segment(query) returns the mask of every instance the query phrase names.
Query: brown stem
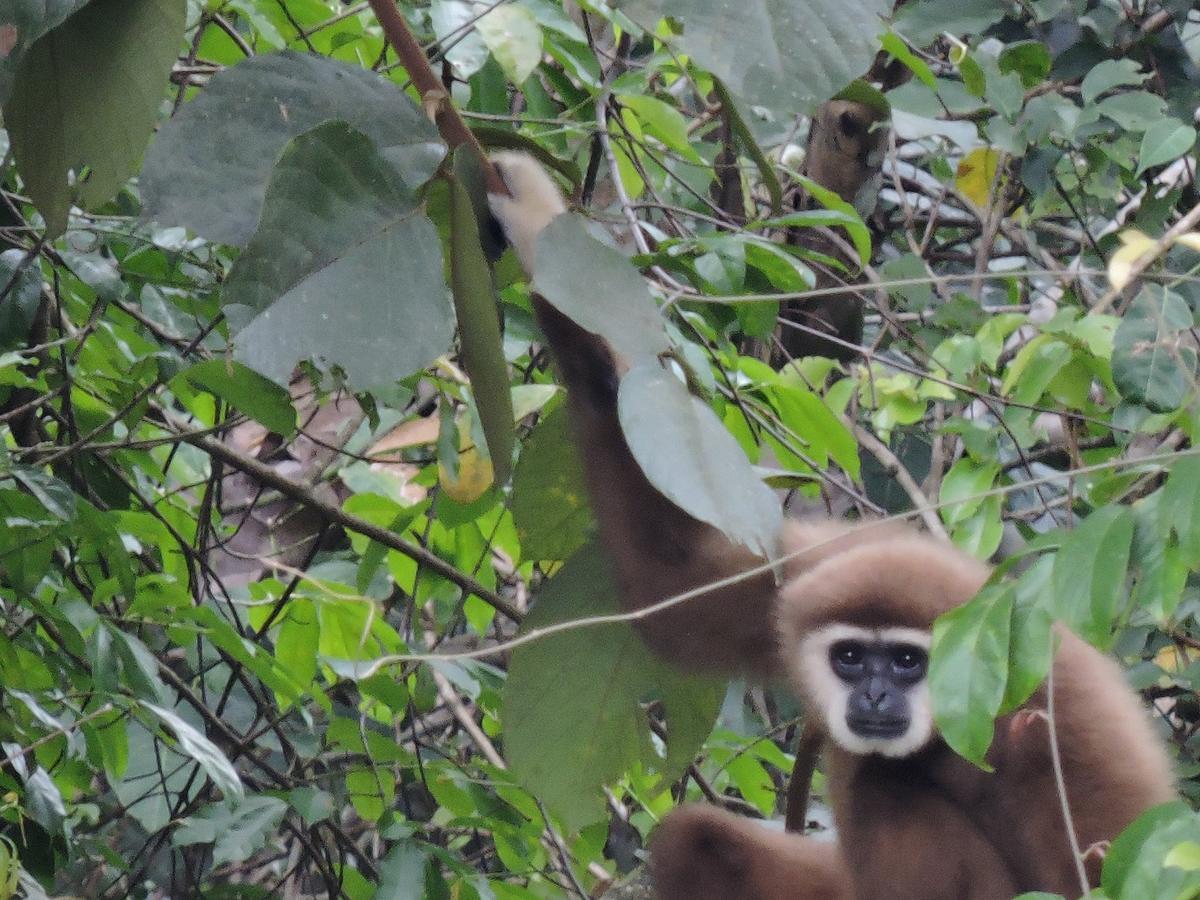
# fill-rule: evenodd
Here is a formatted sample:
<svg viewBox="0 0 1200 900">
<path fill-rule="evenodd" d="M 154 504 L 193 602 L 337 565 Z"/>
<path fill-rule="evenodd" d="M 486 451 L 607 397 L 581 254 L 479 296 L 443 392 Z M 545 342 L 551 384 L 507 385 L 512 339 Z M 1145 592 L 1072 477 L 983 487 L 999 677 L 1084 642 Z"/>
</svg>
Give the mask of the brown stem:
<svg viewBox="0 0 1200 900">
<path fill-rule="evenodd" d="M 453 106 L 445 89 L 393 0 L 368 0 L 385 35 L 421 96 L 422 103 L 428 110 L 433 107 L 433 118 L 441 136 L 452 150 L 465 144 L 480 161 L 488 191 L 508 196 L 509 192 L 503 180 L 488 158 L 479 142 Z"/>
<path fill-rule="evenodd" d="M 797 746 L 794 764 L 787 792 L 787 803 L 785 813 L 785 830 L 791 833 L 802 834 L 806 829 L 811 784 L 824 736 L 823 732 L 813 719 L 806 718 Z"/>
</svg>

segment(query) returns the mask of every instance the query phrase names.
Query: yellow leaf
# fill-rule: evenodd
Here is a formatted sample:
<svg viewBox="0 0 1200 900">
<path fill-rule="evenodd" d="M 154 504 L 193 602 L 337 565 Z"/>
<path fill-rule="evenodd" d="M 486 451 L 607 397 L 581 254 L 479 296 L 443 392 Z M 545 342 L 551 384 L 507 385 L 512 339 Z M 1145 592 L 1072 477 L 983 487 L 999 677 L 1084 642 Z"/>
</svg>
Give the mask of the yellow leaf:
<svg viewBox="0 0 1200 900">
<path fill-rule="evenodd" d="M 461 413 L 456 422 L 458 444 L 457 471 L 452 471 L 447 460 L 439 458 L 439 478 L 443 490 L 454 501 L 465 505 L 473 502 L 481 497 L 493 483 L 494 472 L 491 460 L 479 447 L 471 434 L 471 416 Z"/>
<path fill-rule="evenodd" d="M 1200 252 L 1200 232 L 1188 232 L 1175 237 L 1175 243 L 1181 244 L 1195 251 Z"/>
<path fill-rule="evenodd" d="M 1123 289 L 1131 279 L 1133 265 L 1138 259 L 1155 245 L 1155 241 L 1136 229 L 1128 229 L 1117 234 L 1123 245 L 1109 258 L 1108 275 L 1111 285 L 1118 290 Z"/>
<path fill-rule="evenodd" d="M 973 150 L 961 159 L 958 165 L 955 178 L 955 187 L 977 206 L 984 207 L 988 206 L 996 176 L 1000 155 L 995 149 L 985 147 Z"/>
<path fill-rule="evenodd" d="M 1167 672 L 1178 672 L 1190 665 L 1190 660 L 1185 652 L 1175 645 L 1169 644 L 1160 649 L 1155 656 L 1154 661 L 1160 668 Z"/>
</svg>

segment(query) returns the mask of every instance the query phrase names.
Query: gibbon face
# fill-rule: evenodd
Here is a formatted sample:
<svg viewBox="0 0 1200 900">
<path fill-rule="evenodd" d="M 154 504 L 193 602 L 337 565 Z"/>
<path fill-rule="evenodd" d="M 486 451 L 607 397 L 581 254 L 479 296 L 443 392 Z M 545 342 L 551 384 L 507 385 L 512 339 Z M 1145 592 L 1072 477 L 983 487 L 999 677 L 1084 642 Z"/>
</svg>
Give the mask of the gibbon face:
<svg viewBox="0 0 1200 900">
<path fill-rule="evenodd" d="M 905 627 L 868 628 L 845 624 L 829 624 L 804 637 L 799 647 L 796 673 L 815 710 L 820 710 L 831 738 L 846 751 L 858 755 L 875 754 L 892 758 L 904 758 L 922 749 L 933 736 L 933 721 L 926 674 L 930 637 L 927 631 Z"/>
</svg>

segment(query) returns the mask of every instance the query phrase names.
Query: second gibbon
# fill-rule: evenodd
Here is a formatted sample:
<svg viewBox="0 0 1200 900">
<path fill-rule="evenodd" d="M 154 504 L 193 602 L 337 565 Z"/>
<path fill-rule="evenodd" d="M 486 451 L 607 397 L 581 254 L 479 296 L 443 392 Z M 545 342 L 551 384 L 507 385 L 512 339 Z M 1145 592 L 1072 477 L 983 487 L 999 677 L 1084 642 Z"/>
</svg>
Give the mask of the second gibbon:
<svg viewBox="0 0 1200 900">
<path fill-rule="evenodd" d="M 781 588 L 768 571 L 637 622 L 640 633 L 656 652 L 686 669 L 787 678 L 827 736 L 826 771 L 838 843 L 776 832 L 710 807 L 682 807 L 667 818 L 652 839 L 652 871 L 663 900 L 741 897 L 768 900 L 835 898 L 918 900 L 1004 898 L 1033 889 L 1079 896 L 1082 886 L 1052 774 L 1044 685 L 1019 712 L 999 719 L 987 774 L 951 752 L 934 730 L 925 669 L 933 619 L 971 598 L 988 578 L 988 567 L 939 542 L 896 527 L 849 528 L 838 524 L 790 522 L 778 537 L 786 575 Z M 687 515 L 653 488 L 628 450 L 617 415 L 617 388 L 623 368 L 605 343 L 536 296 L 535 308 L 568 389 L 570 407 L 599 529 L 614 563 L 622 605 L 631 610 L 750 569 L 763 561 L 715 529 Z M 1075 836 L 1087 853 L 1085 879 L 1095 885 L 1101 848 L 1145 809 L 1175 797 L 1170 764 L 1137 700 L 1114 663 L 1067 630 L 1059 630 L 1053 674 L 1056 731 Z M 554 183 L 530 157 L 502 153 L 494 159 L 513 196 L 490 196 L 492 211 L 528 272 L 533 269 L 537 234 L 566 207 Z"/>
</svg>

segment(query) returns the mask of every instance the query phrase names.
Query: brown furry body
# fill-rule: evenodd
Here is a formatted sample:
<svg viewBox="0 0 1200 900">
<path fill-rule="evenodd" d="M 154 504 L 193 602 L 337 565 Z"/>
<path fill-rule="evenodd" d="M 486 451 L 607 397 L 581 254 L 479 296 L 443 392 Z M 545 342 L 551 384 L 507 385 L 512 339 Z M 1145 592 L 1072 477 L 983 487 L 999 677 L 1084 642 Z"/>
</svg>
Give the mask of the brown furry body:
<svg viewBox="0 0 1200 900">
<path fill-rule="evenodd" d="M 849 894 L 861 900 L 942 900 L 1008 898 L 1025 891 L 1047 891 L 1078 897 L 1081 891 L 1053 776 L 1044 685 L 1019 712 L 998 719 L 988 774 L 955 754 L 939 738 L 906 759 L 856 755 L 829 742 L 825 769 Z M 1115 663 L 1063 628 L 1053 670 L 1056 727 L 1067 797 L 1080 846 L 1086 850 L 1113 838 L 1148 807 L 1175 798 L 1170 764 L 1140 704 Z M 988 568 L 948 547 L 916 535 L 889 535 L 886 541 L 869 540 L 868 530 L 856 535 L 857 545 L 830 555 L 789 582 L 780 604 L 780 644 L 792 648 L 817 628 L 836 622 L 875 628 L 893 626 L 928 629 L 936 617 L 971 598 L 987 578 Z M 777 900 L 831 897 L 825 885 L 838 858 L 808 854 L 813 838 L 774 835 L 757 843 L 747 839 L 745 823 L 725 813 L 679 812 L 664 823 L 655 839 L 655 870 L 663 900 L 738 897 Z M 735 846 L 740 868 L 761 873 L 753 883 L 733 876 L 725 841 Z M 791 659 L 794 686 L 815 710 L 822 707 Z M 1099 883 L 1099 855 L 1088 855 L 1088 882 Z M 791 842 L 788 855 L 778 854 L 779 841 Z M 677 874 L 686 858 L 687 879 Z"/>
<path fill-rule="evenodd" d="M 1053 780 L 1045 718 L 1026 714 L 1046 707 L 1043 687 L 1020 713 L 1000 719 L 989 759 L 996 771 L 986 774 L 951 752 L 938 738 L 903 760 L 860 755 L 829 746 L 826 772 L 840 842 L 836 845 L 776 832 L 718 810 L 687 806 L 668 817 L 654 837 L 652 866 L 663 900 L 825 900 L 989 900 L 1040 889 L 1078 897 L 1080 889 Z M 642 637 L 663 657 L 688 669 L 766 676 L 791 673 L 798 692 L 819 709 L 792 655 L 806 635 L 830 623 L 928 630 L 937 616 L 970 599 L 988 577 L 987 567 L 946 545 L 895 527 L 848 528 L 838 524 L 790 522 L 779 537 L 786 577 L 782 589 L 769 571 L 636 622 Z M 759 565 L 762 560 L 672 504 L 649 484 L 626 444 L 617 415 L 618 364 L 604 342 L 537 297 L 534 306 L 568 388 L 575 430 L 601 535 L 612 556 L 623 606 L 632 611 Z M 1138 703 L 1115 664 L 1064 630 L 1054 666 L 1057 731 L 1071 812 L 1082 848 L 1112 839 L 1145 808 L 1174 798 L 1170 766 Z M 555 187 L 529 158 L 507 155 L 499 161 L 514 198 L 492 198 L 493 210 L 529 271 L 537 232 L 564 207 Z"/>
</svg>

